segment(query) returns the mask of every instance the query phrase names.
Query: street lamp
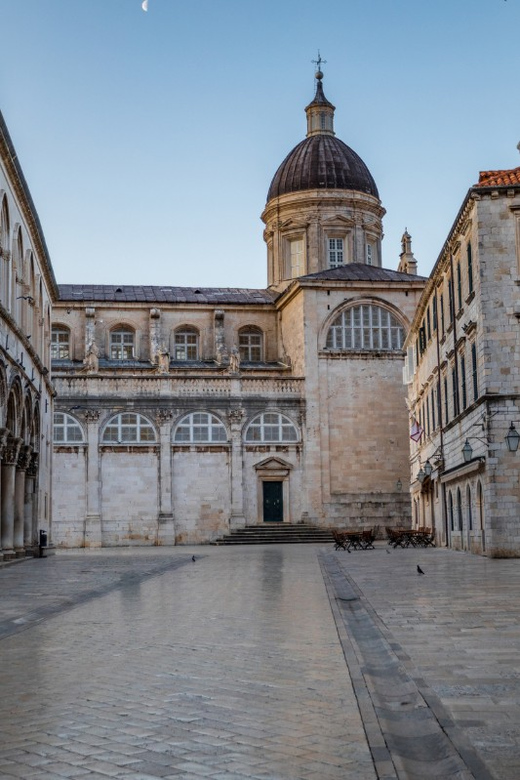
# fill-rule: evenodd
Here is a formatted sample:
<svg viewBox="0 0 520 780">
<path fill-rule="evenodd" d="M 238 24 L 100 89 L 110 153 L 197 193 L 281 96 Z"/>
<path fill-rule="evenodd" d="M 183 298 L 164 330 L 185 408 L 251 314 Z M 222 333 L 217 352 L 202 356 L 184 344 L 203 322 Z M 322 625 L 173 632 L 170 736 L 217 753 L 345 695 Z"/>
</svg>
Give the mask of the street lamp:
<svg viewBox="0 0 520 780">
<path fill-rule="evenodd" d="M 426 477 L 426 474 L 422 466 L 421 467 L 417 475 L 417 477 L 418 481 L 422 484 L 424 481 Z"/>
<path fill-rule="evenodd" d="M 517 452 L 520 442 L 520 435 L 516 429 L 513 422 L 511 422 L 510 427 L 507 434 L 506 433 L 505 439 L 509 452 Z"/>
<path fill-rule="evenodd" d="M 473 452 L 473 450 L 468 439 L 467 438 L 462 450 L 464 461 L 467 463 L 471 460 Z"/>
<path fill-rule="evenodd" d="M 433 469 L 433 467 L 429 459 L 425 462 L 423 469 L 426 476 L 426 477 L 430 477 L 432 473 Z"/>
</svg>

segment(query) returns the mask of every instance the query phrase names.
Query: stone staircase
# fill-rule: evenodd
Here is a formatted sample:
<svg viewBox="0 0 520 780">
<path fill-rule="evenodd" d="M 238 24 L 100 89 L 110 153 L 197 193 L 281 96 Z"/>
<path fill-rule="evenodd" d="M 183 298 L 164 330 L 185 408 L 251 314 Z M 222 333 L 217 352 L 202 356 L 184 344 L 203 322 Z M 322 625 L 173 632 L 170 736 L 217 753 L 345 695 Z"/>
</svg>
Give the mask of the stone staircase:
<svg viewBox="0 0 520 780">
<path fill-rule="evenodd" d="M 330 529 L 304 524 L 291 525 L 286 523 L 266 523 L 259 525 L 249 526 L 239 529 L 234 529 L 228 534 L 216 540 L 211 544 L 218 545 L 270 544 L 309 543 L 319 543 L 326 544 L 334 541 Z"/>
</svg>

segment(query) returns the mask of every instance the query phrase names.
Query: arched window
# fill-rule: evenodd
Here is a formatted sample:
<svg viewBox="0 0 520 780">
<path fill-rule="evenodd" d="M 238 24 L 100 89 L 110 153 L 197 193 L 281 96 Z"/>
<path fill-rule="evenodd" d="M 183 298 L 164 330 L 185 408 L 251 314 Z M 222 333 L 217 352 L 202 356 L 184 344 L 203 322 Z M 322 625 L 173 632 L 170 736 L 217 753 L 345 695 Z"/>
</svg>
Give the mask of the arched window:
<svg viewBox="0 0 520 780">
<path fill-rule="evenodd" d="M 392 313 L 383 307 L 371 304 L 360 304 L 344 310 L 333 322 L 327 334 L 326 347 L 330 349 L 345 350 L 401 350 L 404 340 L 404 333 L 402 325 Z"/>
<path fill-rule="evenodd" d="M 462 532 L 463 526 L 462 503 L 460 488 L 457 488 L 457 514 L 458 530 Z"/>
<path fill-rule="evenodd" d="M 204 412 L 194 412 L 187 415 L 181 419 L 176 428 L 174 438 L 174 442 L 185 443 L 204 443 L 227 442 L 227 437 L 226 428 L 219 418 L 210 413 Z"/>
<path fill-rule="evenodd" d="M 267 443 L 286 442 L 293 442 L 298 441 L 298 432 L 293 422 L 287 417 L 277 412 L 264 412 L 253 419 L 247 429 L 245 440 L 248 442 L 263 442 Z"/>
<path fill-rule="evenodd" d="M 199 335 L 197 330 L 192 327 L 183 327 L 176 331 L 174 337 L 174 359 L 177 361 L 198 360 L 199 354 Z"/>
<path fill-rule="evenodd" d="M 134 348 L 135 342 L 135 336 L 134 331 L 124 327 L 120 327 L 113 330 L 110 335 L 110 358 L 114 360 L 130 360 L 134 358 L 135 352 Z"/>
<path fill-rule="evenodd" d="M 103 443 L 131 444 L 138 443 L 146 443 L 156 441 L 155 429 L 147 419 L 141 415 L 136 413 L 129 413 L 125 412 L 119 414 L 112 418 L 106 426 L 103 433 L 102 439 Z"/>
<path fill-rule="evenodd" d="M 9 295 L 10 285 L 9 240 L 9 215 L 7 203 L 7 199 L 4 195 L 0 209 L 0 284 L 1 282 L 0 293 L 1 299 L 5 307 L 9 309 L 10 303 Z"/>
<path fill-rule="evenodd" d="M 61 326 L 53 326 L 51 336 L 51 359 L 62 360 L 70 359 L 70 332 L 68 328 Z"/>
<path fill-rule="evenodd" d="M 61 412 L 54 412 L 54 428 L 53 439 L 55 444 L 62 444 L 84 442 L 83 430 L 77 420 L 69 414 Z"/>
<path fill-rule="evenodd" d="M 261 331 L 251 327 L 242 329 L 239 333 L 239 351 L 241 361 L 248 362 L 260 362 L 263 358 L 263 335 Z"/>
<path fill-rule="evenodd" d="M 466 500 L 467 522 L 467 527 L 469 531 L 473 530 L 472 506 L 472 501 L 471 488 L 468 484 L 466 492 Z"/>
</svg>

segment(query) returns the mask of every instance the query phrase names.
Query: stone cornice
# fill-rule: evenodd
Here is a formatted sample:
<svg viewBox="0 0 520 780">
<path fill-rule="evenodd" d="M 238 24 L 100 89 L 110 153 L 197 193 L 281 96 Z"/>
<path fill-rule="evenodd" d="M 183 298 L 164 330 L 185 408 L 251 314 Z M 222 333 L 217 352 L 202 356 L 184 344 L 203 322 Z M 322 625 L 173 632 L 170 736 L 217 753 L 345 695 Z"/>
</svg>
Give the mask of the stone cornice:
<svg viewBox="0 0 520 780">
<path fill-rule="evenodd" d="M 25 178 L 3 117 L 0 111 L 0 157 L 5 167 L 7 175 L 22 213 L 34 248 L 40 260 L 40 266 L 45 279 L 52 301 L 58 299 L 58 288 L 40 221 Z"/>
</svg>

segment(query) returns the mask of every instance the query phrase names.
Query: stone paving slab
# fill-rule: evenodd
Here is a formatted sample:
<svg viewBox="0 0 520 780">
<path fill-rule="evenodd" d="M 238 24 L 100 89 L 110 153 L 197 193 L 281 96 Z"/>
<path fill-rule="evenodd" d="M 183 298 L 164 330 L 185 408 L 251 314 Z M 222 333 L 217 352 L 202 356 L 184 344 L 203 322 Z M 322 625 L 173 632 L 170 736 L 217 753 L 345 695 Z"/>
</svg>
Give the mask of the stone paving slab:
<svg viewBox="0 0 520 780">
<path fill-rule="evenodd" d="M 197 562 L 191 563 L 193 549 L 117 552 L 54 557 L 2 569 L 0 619 L 5 628 L 0 647 L 0 778 L 22 777 L 31 780 L 55 780 L 59 778 L 184 779 L 242 780 L 250 777 L 277 780 L 374 780 L 377 776 L 326 593 L 314 545 L 267 546 L 258 548 L 195 548 Z"/>
<path fill-rule="evenodd" d="M 492 777 L 498 780 L 517 780 L 520 776 L 520 560 L 490 559 L 444 549 L 397 549 L 388 554 L 386 546 L 379 545 L 375 551 L 355 553 L 347 556 L 342 551 L 331 554 L 342 575 L 341 587 L 348 588 L 357 600 L 349 605 L 362 604 L 362 618 L 368 617 L 384 642 L 441 726 L 451 738 L 475 777 Z M 436 768 L 441 779 L 446 766 L 440 763 Z M 427 573 L 423 576 L 417 575 L 417 563 Z M 425 776 L 410 764 L 407 771 L 418 771 L 418 777 Z M 361 654 L 362 660 L 370 661 L 369 653 Z"/>
</svg>

